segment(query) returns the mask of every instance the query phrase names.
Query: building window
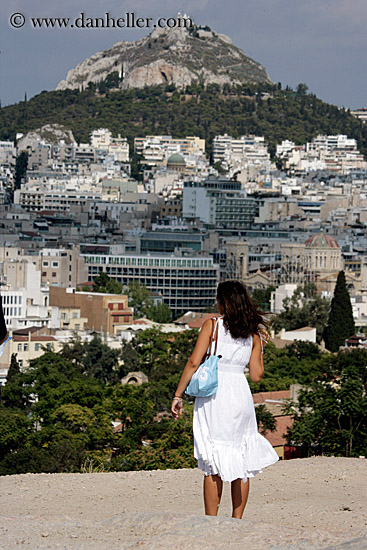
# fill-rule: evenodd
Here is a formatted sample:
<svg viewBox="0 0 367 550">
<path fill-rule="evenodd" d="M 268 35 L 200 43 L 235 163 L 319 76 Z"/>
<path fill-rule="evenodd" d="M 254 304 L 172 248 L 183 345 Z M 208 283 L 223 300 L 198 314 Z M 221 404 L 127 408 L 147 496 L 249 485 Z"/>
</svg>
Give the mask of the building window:
<svg viewBox="0 0 367 550">
<path fill-rule="evenodd" d="M 18 359 L 18 364 L 20 368 L 23 367 L 23 361 L 21 358 L 19 361 Z"/>
<path fill-rule="evenodd" d="M 22 351 L 22 344 L 18 344 L 17 347 L 17 351 L 20 352 Z"/>
<path fill-rule="evenodd" d="M 43 261 L 42 264 L 43 267 L 49 267 L 49 262 L 47 261 Z"/>
<path fill-rule="evenodd" d="M 23 351 L 25 352 L 28 351 L 29 348 L 28 343 L 25 343 L 23 347 Z"/>
<path fill-rule="evenodd" d="M 56 272 L 52 272 L 52 277 L 56 277 L 57 275 L 57 273 Z"/>
<path fill-rule="evenodd" d="M 59 266 L 59 262 L 57 262 L 53 261 L 52 263 L 52 267 L 54 268 L 58 268 Z"/>
<path fill-rule="evenodd" d="M 39 343 L 35 343 L 35 351 L 39 351 L 40 347 L 40 344 Z"/>
</svg>

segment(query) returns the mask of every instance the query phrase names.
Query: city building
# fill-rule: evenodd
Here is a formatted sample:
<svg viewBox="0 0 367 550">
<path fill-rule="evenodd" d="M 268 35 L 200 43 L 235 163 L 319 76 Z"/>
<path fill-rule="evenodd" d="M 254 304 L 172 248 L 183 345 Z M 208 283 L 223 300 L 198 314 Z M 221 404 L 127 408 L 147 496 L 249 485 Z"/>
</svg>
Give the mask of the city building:
<svg viewBox="0 0 367 550">
<path fill-rule="evenodd" d="M 12 331 L 12 339 L 6 345 L 3 353 L 0 359 L 0 386 L 6 382 L 6 378 L 12 355 L 15 354 L 20 368 L 23 369 L 29 367 L 31 361 L 43 355 L 47 351 L 51 351 L 58 352 L 62 346 L 52 334 L 49 329 L 42 327 L 36 327 L 32 326 L 24 329 L 19 329 Z"/>
<path fill-rule="evenodd" d="M 48 248 L 44 248 L 40 251 L 41 265 L 41 279 L 43 284 L 47 283 L 51 286 L 64 287 L 74 287 L 81 282 L 86 281 L 88 276 L 88 271 L 85 265 L 84 259 L 80 254 L 80 247 L 74 246 L 69 249 L 64 248 L 58 249 Z"/>
<path fill-rule="evenodd" d="M 83 326 L 88 329 L 111 335 L 115 334 L 118 326 L 131 323 L 133 319 L 133 310 L 128 307 L 128 299 L 126 295 L 110 294 L 91 292 L 84 292 L 78 291 L 74 288 L 50 287 L 50 306 L 59 308 L 61 312 L 73 315 L 73 311 L 80 310 L 80 314 L 79 319 L 83 321 Z M 70 309 L 70 312 L 65 311 Z M 65 322 L 66 316 L 63 320 Z"/>
<path fill-rule="evenodd" d="M 241 188 L 241 184 L 235 180 L 222 177 L 210 176 L 202 182 L 185 182 L 183 192 L 183 202 L 182 217 L 187 220 L 198 219 L 205 224 L 213 227 L 219 230 L 224 229 L 232 231 L 236 233 L 241 230 L 250 229 L 259 213 L 260 201 L 252 197 L 248 197 L 246 192 Z"/>
<path fill-rule="evenodd" d="M 96 253 L 82 254 L 88 270 L 88 281 L 92 281 L 102 272 L 124 285 L 136 282 L 146 287 L 152 292 L 161 294 L 164 301 L 173 312 L 180 312 L 191 310 L 200 311 L 213 306 L 216 296 L 216 289 L 219 278 L 219 266 L 213 263 L 213 258 L 208 255 L 200 255 L 188 250 L 172 254 L 166 253 L 116 254 Z"/>
<path fill-rule="evenodd" d="M 238 169 L 248 165 L 257 165 L 271 169 L 270 157 L 264 137 L 252 136 L 242 136 L 237 139 L 225 134 L 223 135 L 215 136 L 213 140 L 213 162 L 221 164 L 226 170 L 233 168 Z"/>
</svg>

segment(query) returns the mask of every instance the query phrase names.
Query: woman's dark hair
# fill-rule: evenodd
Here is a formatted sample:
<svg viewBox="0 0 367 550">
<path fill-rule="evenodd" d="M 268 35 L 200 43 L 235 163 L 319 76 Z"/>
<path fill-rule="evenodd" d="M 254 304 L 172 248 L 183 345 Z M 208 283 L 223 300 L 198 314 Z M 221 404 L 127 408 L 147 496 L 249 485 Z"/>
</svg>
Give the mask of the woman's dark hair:
<svg viewBox="0 0 367 550">
<path fill-rule="evenodd" d="M 259 325 L 268 326 L 263 317 L 265 314 L 251 299 L 244 285 L 238 281 L 229 280 L 219 283 L 217 290 L 217 297 L 224 310 L 223 320 L 225 328 L 228 330 L 233 338 L 246 338 L 259 332 Z"/>
</svg>

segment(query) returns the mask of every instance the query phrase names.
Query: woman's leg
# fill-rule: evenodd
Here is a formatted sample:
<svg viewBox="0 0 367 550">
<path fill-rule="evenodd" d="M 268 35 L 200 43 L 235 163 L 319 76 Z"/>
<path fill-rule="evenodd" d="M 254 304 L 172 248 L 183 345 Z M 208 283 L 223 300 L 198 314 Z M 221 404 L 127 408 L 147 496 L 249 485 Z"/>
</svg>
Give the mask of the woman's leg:
<svg viewBox="0 0 367 550">
<path fill-rule="evenodd" d="M 221 479 L 218 475 L 209 475 L 204 477 L 204 498 L 205 514 L 211 516 L 215 516 L 217 515 L 220 502 L 222 494 L 223 483 Z"/>
<path fill-rule="evenodd" d="M 247 502 L 249 491 L 249 479 L 245 482 L 240 478 L 231 482 L 231 492 L 233 512 L 232 515 L 233 518 L 241 519 Z"/>
</svg>

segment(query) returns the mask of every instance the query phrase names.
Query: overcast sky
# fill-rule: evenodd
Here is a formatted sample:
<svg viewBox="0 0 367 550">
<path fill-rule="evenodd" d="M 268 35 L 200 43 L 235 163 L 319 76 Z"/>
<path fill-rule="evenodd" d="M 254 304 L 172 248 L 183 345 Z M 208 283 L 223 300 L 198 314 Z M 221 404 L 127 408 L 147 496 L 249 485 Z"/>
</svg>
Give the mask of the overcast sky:
<svg viewBox="0 0 367 550">
<path fill-rule="evenodd" d="M 186 1 L 166 0 L 52 0 L 1 0 L 0 57 L 0 98 L 3 106 L 22 100 L 26 91 L 28 98 L 42 91 L 54 89 L 59 81 L 66 77 L 67 71 L 96 52 L 111 47 L 115 42 L 123 40 L 132 41 L 148 34 L 149 30 L 117 29 L 33 29 L 29 22 L 19 29 L 12 28 L 9 23 L 9 16 L 17 11 L 27 17 L 78 17 L 82 11 L 89 17 L 101 17 L 108 11 L 112 17 L 123 17 L 126 12 L 135 12 L 137 16 L 156 18 L 174 16 L 180 11 L 188 14 L 199 24 L 206 24 L 216 31 L 230 36 L 234 44 L 266 68 L 272 81 L 295 87 L 300 82 L 306 83 L 311 91 L 327 102 L 351 108 L 367 106 L 367 0 L 226 0 L 190 0 Z"/>
</svg>

